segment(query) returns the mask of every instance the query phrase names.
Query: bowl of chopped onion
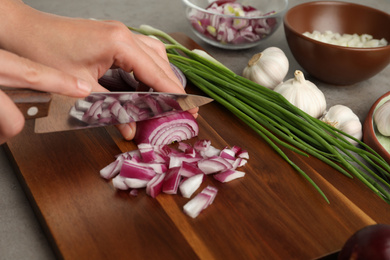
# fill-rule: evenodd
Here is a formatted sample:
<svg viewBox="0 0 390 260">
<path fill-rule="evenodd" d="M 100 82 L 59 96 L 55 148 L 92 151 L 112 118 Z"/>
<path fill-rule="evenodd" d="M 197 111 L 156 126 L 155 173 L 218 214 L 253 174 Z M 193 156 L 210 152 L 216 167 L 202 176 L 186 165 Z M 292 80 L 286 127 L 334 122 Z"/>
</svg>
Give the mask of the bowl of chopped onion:
<svg viewBox="0 0 390 260">
<path fill-rule="evenodd" d="M 183 0 L 186 16 L 195 35 L 207 43 L 220 48 L 229 49 L 244 49 L 254 47 L 264 40 L 269 38 L 281 26 L 288 4 L 288 0 L 220 0 L 216 1 L 208 0 Z"/>
<path fill-rule="evenodd" d="M 351 85 L 368 79 L 374 76 L 384 69 L 390 62 L 390 31 L 388 26 L 390 22 L 390 14 L 367 6 L 347 2 L 329 1 L 315 1 L 297 5 L 289 9 L 284 16 L 284 27 L 287 42 L 294 57 L 306 72 L 326 83 L 337 85 Z"/>
</svg>

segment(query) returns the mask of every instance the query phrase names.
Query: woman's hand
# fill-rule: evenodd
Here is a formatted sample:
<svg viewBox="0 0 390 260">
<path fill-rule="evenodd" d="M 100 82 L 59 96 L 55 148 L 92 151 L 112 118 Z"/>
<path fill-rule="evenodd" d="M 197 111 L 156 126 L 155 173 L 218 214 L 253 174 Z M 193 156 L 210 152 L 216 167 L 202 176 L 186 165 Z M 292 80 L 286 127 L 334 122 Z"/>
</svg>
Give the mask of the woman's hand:
<svg viewBox="0 0 390 260">
<path fill-rule="evenodd" d="M 93 91 L 106 91 L 103 87 L 98 84 L 98 80 L 109 68 L 121 68 L 126 71 L 132 71 L 137 78 L 147 85 L 160 92 L 186 93 L 170 67 L 164 45 L 159 41 L 146 36 L 134 34 L 123 24 L 117 21 L 102 21 L 62 17 L 38 11 L 16 0 L 5 0 L 7 4 L 13 6 L 12 11 L 7 14 L 7 26 L 0 29 L 0 47 L 14 53 L 31 60 L 67 73 L 85 81 L 91 85 Z M 135 123 L 122 125 L 118 127 L 124 137 L 129 140 L 133 138 L 135 133 Z M 197 108 L 190 111 L 196 116 Z M 1 38 L 2 34 L 7 35 Z"/>
<path fill-rule="evenodd" d="M 0 49 L 0 85 L 4 87 L 29 88 L 38 90 L 76 97 L 83 97 L 89 94 L 92 88 L 89 82 L 83 80 L 61 71 L 40 64 L 6 51 Z M 20 132 L 24 125 L 24 118 L 21 112 L 6 94 L 0 90 L 0 145 Z"/>
</svg>

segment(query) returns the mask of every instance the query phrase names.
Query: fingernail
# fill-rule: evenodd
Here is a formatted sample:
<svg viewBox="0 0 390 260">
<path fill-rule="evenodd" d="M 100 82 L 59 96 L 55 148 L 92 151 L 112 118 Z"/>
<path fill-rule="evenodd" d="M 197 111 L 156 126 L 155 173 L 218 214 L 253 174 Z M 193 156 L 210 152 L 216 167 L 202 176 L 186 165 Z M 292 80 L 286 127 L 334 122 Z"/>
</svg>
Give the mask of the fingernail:
<svg viewBox="0 0 390 260">
<path fill-rule="evenodd" d="M 122 125 L 118 125 L 119 130 L 124 138 L 127 140 L 130 140 L 132 137 L 132 128 L 127 124 L 120 124 Z"/>
<path fill-rule="evenodd" d="M 92 88 L 91 84 L 86 81 L 79 79 L 78 78 L 77 85 L 78 89 L 85 93 L 89 93 L 91 92 Z"/>
</svg>

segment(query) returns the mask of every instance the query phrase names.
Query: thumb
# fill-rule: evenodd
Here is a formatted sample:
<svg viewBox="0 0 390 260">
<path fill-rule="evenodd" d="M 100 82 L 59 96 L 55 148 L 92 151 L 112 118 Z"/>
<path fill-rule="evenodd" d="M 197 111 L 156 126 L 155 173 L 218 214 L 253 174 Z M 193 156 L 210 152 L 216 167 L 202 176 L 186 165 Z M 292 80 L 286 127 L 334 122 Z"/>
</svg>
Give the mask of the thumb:
<svg viewBox="0 0 390 260">
<path fill-rule="evenodd" d="M 0 102 L 1 106 L 0 107 L 0 145 L 7 141 L 10 138 L 16 135 L 23 129 L 25 120 L 21 112 L 13 102 L 4 92 L 0 90 Z"/>
</svg>

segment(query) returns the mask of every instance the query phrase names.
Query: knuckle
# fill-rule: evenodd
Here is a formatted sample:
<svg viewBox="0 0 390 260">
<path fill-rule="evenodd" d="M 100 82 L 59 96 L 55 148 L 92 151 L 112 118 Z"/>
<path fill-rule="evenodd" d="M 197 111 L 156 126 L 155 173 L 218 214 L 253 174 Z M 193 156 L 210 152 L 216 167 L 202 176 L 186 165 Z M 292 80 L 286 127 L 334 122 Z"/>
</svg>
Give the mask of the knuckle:
<svg viewBox="0 0 390 260">
<path fill-rule="evenodd" d="M 22 68 L 21 67 L 22 71 L 21 75 L 23 75 L 24 80 L 27 86 L 36 86 L 41 82 L 41 78 L 42 70 L 37 64 L 32 62 L 28 60 L 27 59 L 25 63 L 24 61 Z"/>
</svg>

